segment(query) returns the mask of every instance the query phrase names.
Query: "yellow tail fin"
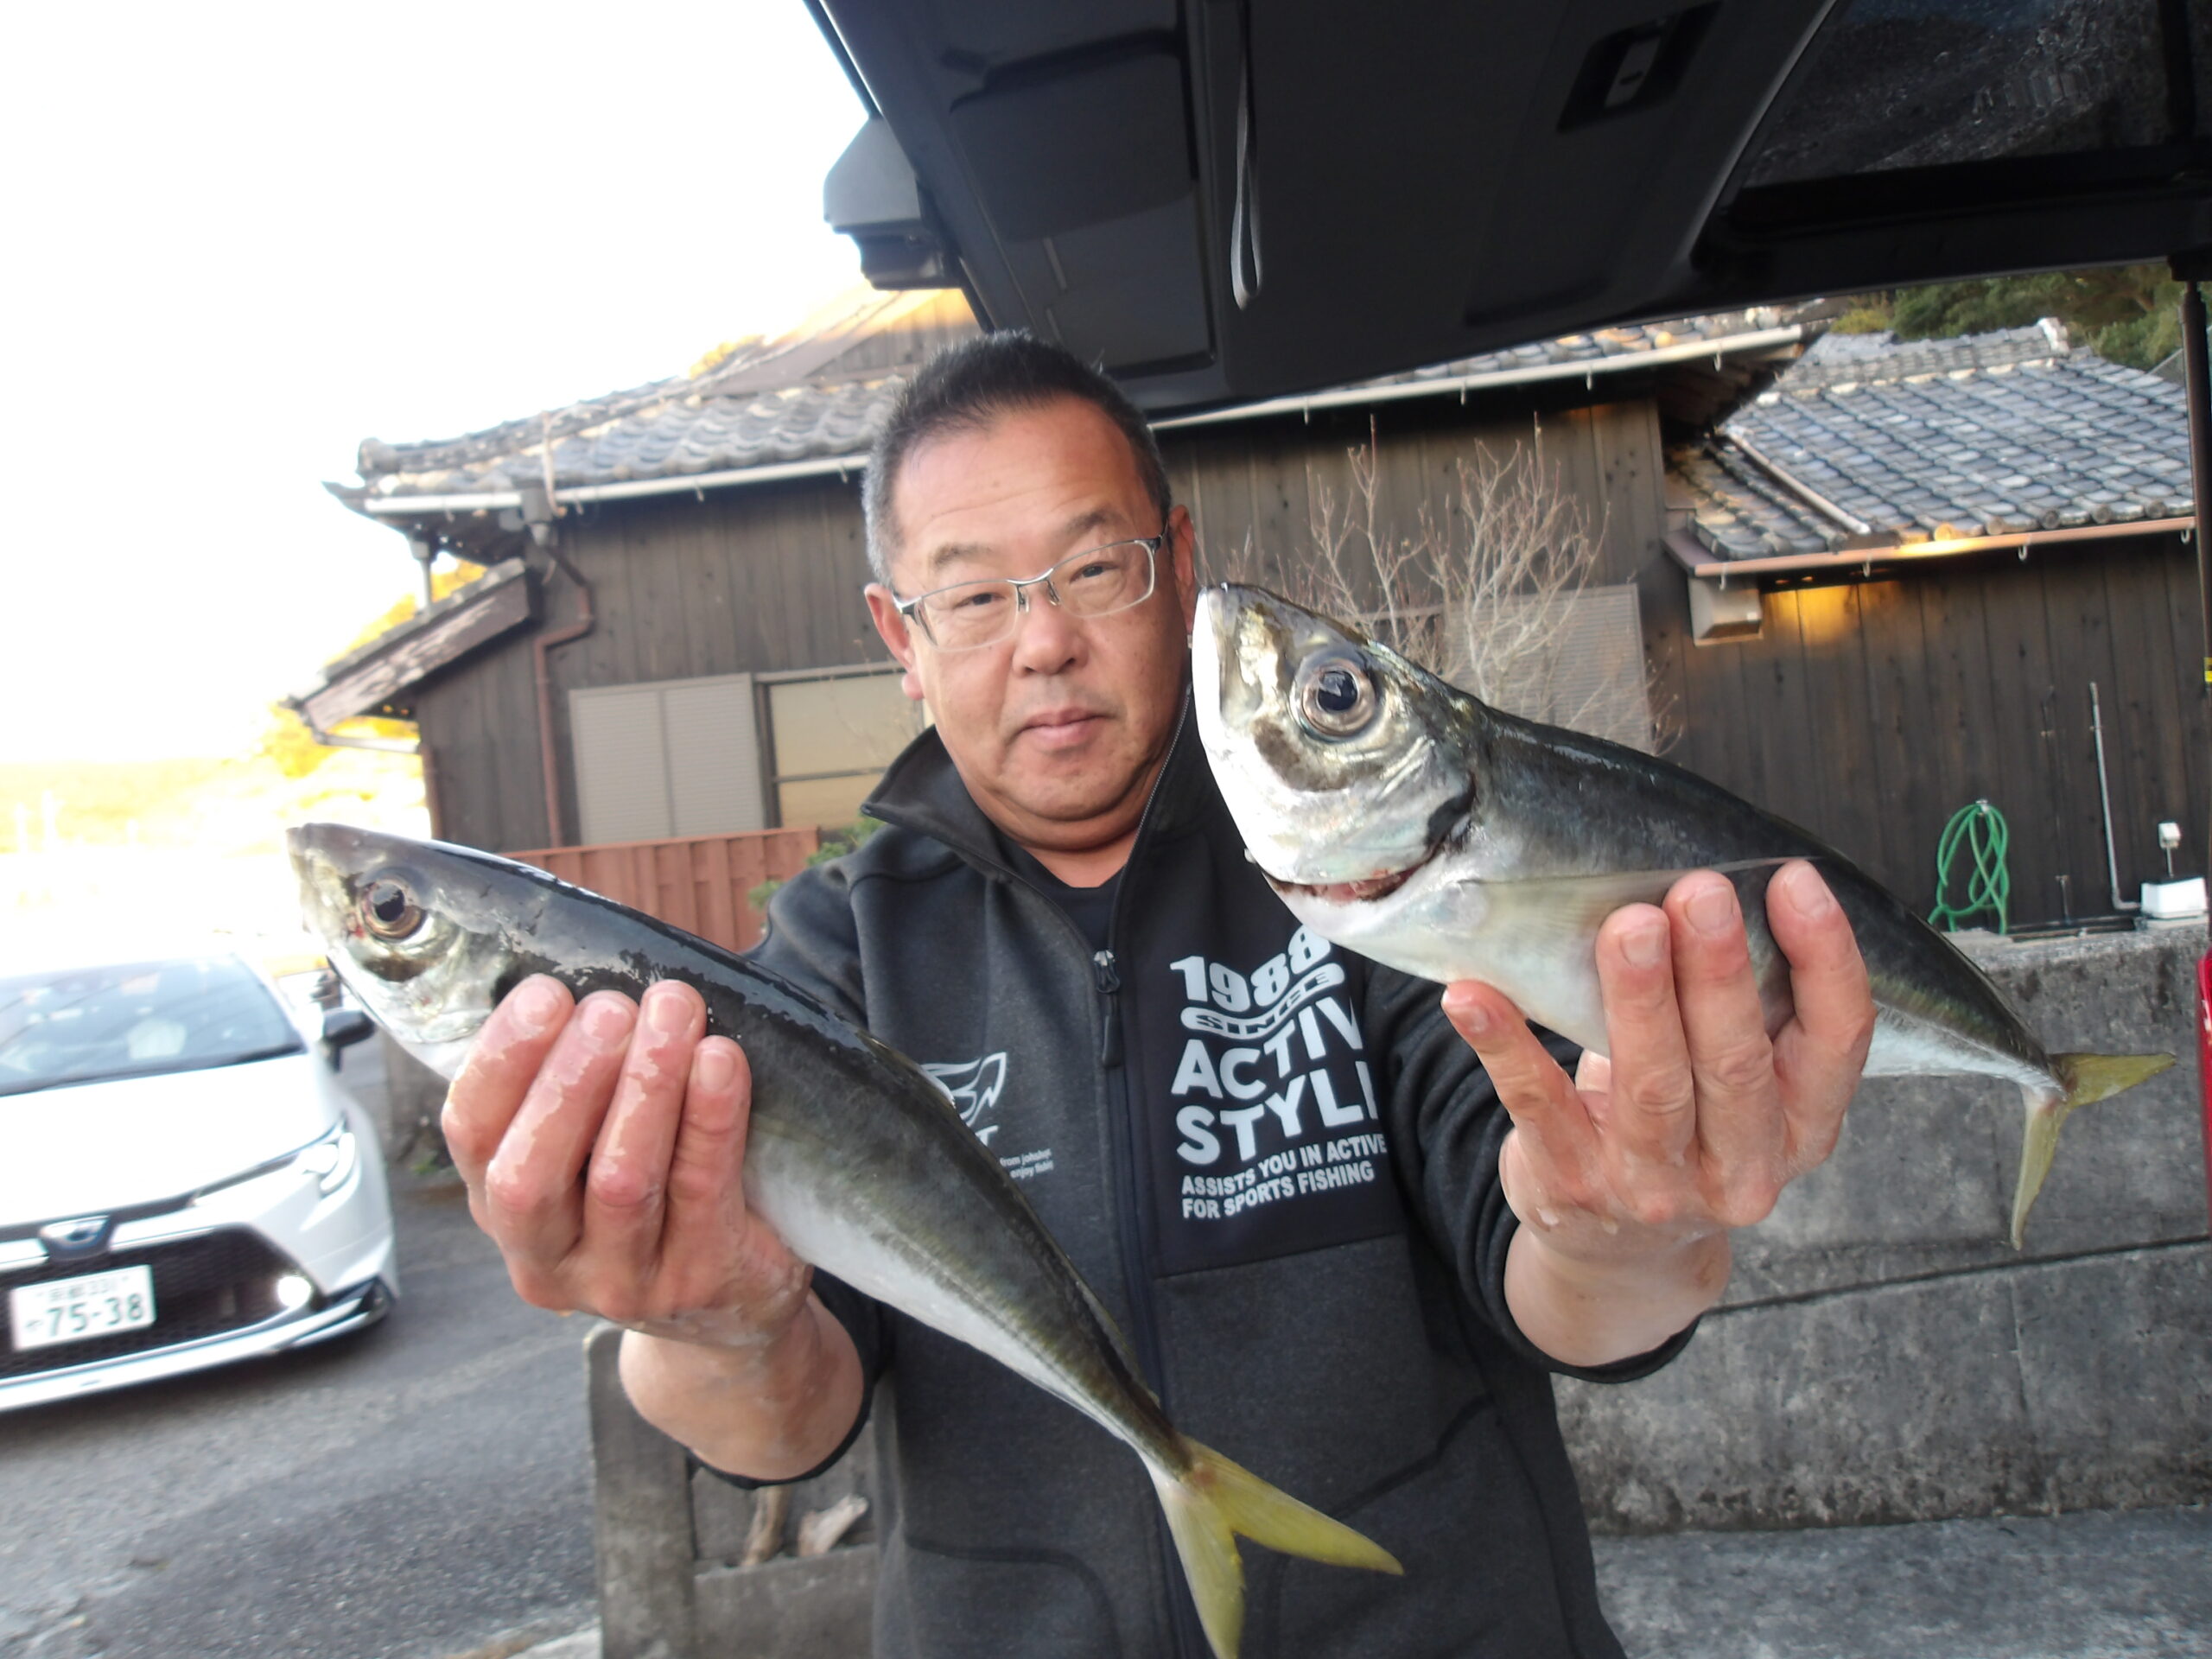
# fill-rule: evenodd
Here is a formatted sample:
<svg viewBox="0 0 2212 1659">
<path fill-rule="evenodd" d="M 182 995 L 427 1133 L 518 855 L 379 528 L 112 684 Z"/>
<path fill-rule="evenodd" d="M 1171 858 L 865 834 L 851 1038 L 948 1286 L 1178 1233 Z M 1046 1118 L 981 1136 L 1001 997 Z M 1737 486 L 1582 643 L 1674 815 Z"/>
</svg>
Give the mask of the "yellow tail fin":
<svg viewBox="0 0 2212 1659">
<path fill-rule="evenodd" d="M 2073 1109 L 2104 1099 L 2165 1071 L 2176 1063 L 2170 1054 L 2121 1055 L 2068 1053 L 2050 1057 L 2067 1092 L 2063 1096 L 2027 1092 L 2025 1133 L 2012 1224 L 2012 1243 L 2016 1249 L 2023 1247 L 2025 1221 L 2054 1159 L 2060 1127 Z"/>
<path fill-rule="evenodd" d="M 1243 1574 L 1235 1537 L 1240 1535 L 1284 1554 L 1400 1575 L 1403 1569 L 1393 1556 L 1351 1529 L 1271 1486 L 1220 1454 L 1192 1442 L 1185 1443 L 1194 1460 L 1180 1475 L 1154 1467 L 1153 1475 L 1203 1626 L 1217 1659 L 1236 1659 L 1243 1614 Z"/>
</svg>

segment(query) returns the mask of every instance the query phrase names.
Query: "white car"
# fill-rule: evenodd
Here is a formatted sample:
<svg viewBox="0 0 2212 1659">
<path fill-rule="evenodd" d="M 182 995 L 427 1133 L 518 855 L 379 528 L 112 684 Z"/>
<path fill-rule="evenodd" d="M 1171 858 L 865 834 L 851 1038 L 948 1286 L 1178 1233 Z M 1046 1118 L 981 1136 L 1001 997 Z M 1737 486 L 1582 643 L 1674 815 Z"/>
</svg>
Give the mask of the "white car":
<svg viewBox="0 0 2212 1659">
<path fill-rule="evenodd" d="M 0 1291 L 7 1342 L 0 1351 L 0 1410 L 52 1401 L 318 1343 L 381 1319 L 397 1290 L 391 1210 L 376 1130 L 337 1079 L 338 1050 L 372 1033 L 359 1011 L 288 1013 L 268 982 L 237 957 L 211 954 L 118 961 L 0 976 Z"/>
</svg>

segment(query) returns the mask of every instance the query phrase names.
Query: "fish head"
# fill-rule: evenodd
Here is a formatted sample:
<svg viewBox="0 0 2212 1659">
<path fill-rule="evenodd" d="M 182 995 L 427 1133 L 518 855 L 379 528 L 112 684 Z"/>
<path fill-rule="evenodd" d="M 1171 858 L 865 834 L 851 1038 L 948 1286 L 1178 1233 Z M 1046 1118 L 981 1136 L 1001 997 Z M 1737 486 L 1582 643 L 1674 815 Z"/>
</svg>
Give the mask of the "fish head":
<svg viewBox="0 0 2212 1659">
<path fill-rule="evenodd" d="M 287 848 L 299 883 L 303 922 L 323 943 L 330 965 L 371 1016 L 412 1054 L 449 1079 L 457 1074 L 474 1039 L 501 996 L 536 966 L 517 945 L 543 898 L 534 872 L 467 849 L 321 822 L 289 829 Z"/>
<path fill-rule="evenodd" d="M 1474 804 L 1473 727 L 1478 705 L 1364 633 L 1257 588 L 1223 583 L 1201 594 L 1192 640 L 1195 711 L 1206 756 L 1252 858 L 1276 886 L 1323 888 L 1344 899 L 1368 899 L 1389 891 L 1427 861 L 1457 832 Z"/>
</svg>

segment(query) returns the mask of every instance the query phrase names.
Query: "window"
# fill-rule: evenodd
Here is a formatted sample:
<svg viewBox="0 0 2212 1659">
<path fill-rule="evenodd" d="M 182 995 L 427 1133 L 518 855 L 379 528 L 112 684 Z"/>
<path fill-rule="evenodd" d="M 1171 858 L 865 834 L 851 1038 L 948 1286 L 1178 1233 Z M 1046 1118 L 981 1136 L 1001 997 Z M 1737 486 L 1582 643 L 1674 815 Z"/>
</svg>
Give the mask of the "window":
<svg viewBox="0 0 2212 1659">
<path fill-rule="evenodd" d="M 592 844 L 758 830 L 765 827 L 753 676 L 736 675 L 576 690 L 569 695 L 582 839 Z"/>
<path fill-rule="evenodd" d="M 920 706 L 904 696 L 896 665 L 869 664 L 757 675 L 735 675 L 578 690 L 569 694 L 582 841 L 594 844 L 755 831 L 769 827 L 840 826 L 851 823 L 885 767 L 927 723 Z"/>
<path fill-rule="evenodd" d="M 773 756 L 771 782 L 778 822 L 785 826 L 839 826 L 853 822 L 883 770 L 928 722 L 923 706 L 906 697 L 896 665 L 869 665 L 761 676 L 766 721 Z"/>
</svg>

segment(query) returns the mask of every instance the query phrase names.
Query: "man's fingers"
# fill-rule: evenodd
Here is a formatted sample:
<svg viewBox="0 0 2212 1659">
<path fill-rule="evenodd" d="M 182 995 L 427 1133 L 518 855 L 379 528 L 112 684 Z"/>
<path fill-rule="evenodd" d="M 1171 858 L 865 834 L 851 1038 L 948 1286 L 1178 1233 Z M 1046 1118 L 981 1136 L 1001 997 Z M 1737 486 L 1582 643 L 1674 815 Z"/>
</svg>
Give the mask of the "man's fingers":
<svg viewBox="0 0 2212 1659">
<path fill-rule="evenodd" d="M 1796 1016 L 1777 1038 L 1775 1060 L 1788 1129 L 1787 1157 L 1792 1174 L 1818 1165 L 1834 1147 L 1847 1108 L 1863 1068 L 1876 1023 L 1868 975 L 1848 920 L 1814 866 L 1800 861 L 1784 867 L 1770 884 L 1767 907 L 1770 928 L 1789 964 Z"/>
<path fill-rule="evenodd" d="M 485 1172 L 572 1010 L 571 994 L 556 980 L 543 975 L 524 979 L 493 1011 L 480 1031 L 461 1071 L 450 1088 L 442 1115 L 442 1130 L 456 1167 L 468 1186 L 474 1205 L 480 1196 Z"/>
<path fill-rule="evenodd" d="M 750 1122 L 751 1077 L 747 1058 L 736 1042 L 712 1036 L 701 1043 L 694 1057 L 683 1120 L 671 1169 L 668 1217 L 664 1234 L 664 1260 L 672 1264 L 713 1264 L 718 1273 L 734 1275 L 726 1286 L 772 1315 L 804 1291 L 807 1274 L 768 1227 L 748 1217 L 741 1183 Z"/>
<path fill-rule="evenodd" d="M 524 1281 L 553 1270 L 577 1241 L 581 1224 L 580 1176 L 608 1108 L 636 1019 L 636 1006 L 618 992 L 601 991 L 583 999 L 552 1046 L 485 1172 L 484 1202 L 491 1230 L 525 1298 L 542 1300 L 545 1293 Z"/>
<path fill-rule="evenodd" d="M 660 1243 L 671 1162 L 684 1109 L 685 1092 L 696 1046 L 705 1025 L 704 1002 L 695 988 L 675 981 L 650 987 L 641 1001 L 639 1021 L 620 1068 L 613 1100 L 601 1128 L 585 1174 L 582 1242 L 594 1268 L 611 1273 L 616 1282 L 639 1283 Z M 610 1317 L 633 1317 L 608 1307 Z"/>
<path fill-rule="evenodd" d="M 1624 1191 L 1641 1191 L 1649 1185 L 1649 1169 L 1684 1167 L 1694 1141 L 1697 1122 L 1695 1082 L 1681 1011 L 1677 1001 L 1673 932 L 1669 913 L 1649 905 L 1633 905 L 1618 911 L 1601 925 L 1596 943 L 1596 958 L 1606 1019 L 1611 1066 L 1608 1103 L 1607 1143 L 1624 1166 Z"/>
<path fill-rule="evenodd" d="M 1780 1187 L 1780 1162 L 1785 1135 L 1774 1064 L 1742 912 L 1733 884 L 1718 873 L 1700 871 L 1677 882 L 1666 904 L 1673 931 L 1675 992 L 1688 1041 L 1696 1099 L 1697 1139 L 1709 1200 L 1718 1217 L 1733 1226 L 1764 1218 Z"/>
<path fill-rule="evenodd" d="M 1605 1201 L 1598 1179 L 1598 1141 L 1586 1109 L 1571 1081 L 1508 998 L 1484 982 L 1461 980 L 1446 988 L 1441 1007 L 1454 1028 L 1475 1049 L 1522 1143 L 1517 1156 L 1520 1168 L 1540 1189 L 1536 1203 L 1575 1210 L 1601 1209 Z M 1517 1205 L 1527 1198 L 1509 1182 L 1507 1196 Z"/>
</svg>

